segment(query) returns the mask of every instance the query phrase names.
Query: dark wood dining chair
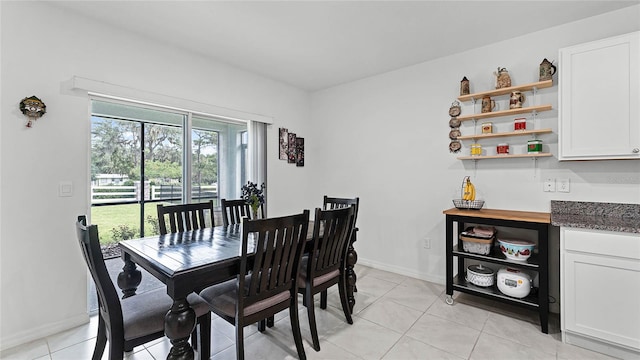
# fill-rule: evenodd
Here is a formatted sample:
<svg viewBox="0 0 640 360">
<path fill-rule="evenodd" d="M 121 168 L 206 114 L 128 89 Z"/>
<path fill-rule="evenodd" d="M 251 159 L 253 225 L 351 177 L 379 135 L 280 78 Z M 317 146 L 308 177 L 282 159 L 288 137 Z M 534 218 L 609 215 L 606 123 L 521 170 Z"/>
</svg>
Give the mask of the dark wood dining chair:
<svg viewBox="0 0 640 360">
<path fill-rule="evenodd" d="M 215 226 L 214 216 L 213 201 L 209 200 L 208 202 L 171 205 L 157 204 L 157 210 L 159 225 L 159 230 L 161 235 L 169 233 L 173 233 L 199 229 Z M 167 227 L 167 216 L 168 218 L 169 230 Z"/>
<path fill-rule="evenodd" d="M 299 358 L 306 359 L 300 331 L 298 313 L 297 278 L 306 241 L 310 211 L 306 210 L 300 214 L 275 218 L 242 221 L 242 237 L 240 270 L 237 278 L 205 289 L 200 294 L 209 304 L 212 311 L 228 322 L 235 325 L 236 333 L 236 351 L 237 359 L 244 359 L 244 341 L 243 328 L 250 324 L 259 322 L 288 308 L 294 340 Z"/>
<path fill-rule="evenodd" d="M 357 240 L 357 234 L 358 230 L 357 223 L 357 219 L 359 207 L 359 197 L 351 198 L 330 197 L 324 194 L 323 203 L 323 210 L 341 208 L 351 206 L 355 206 L 354 228 L 349 243 L 348 254 L 354 255 L 355 251 L 353 245 Z M 347 278 L 351 278 L 353 282 L 353 288 L 354 292 L 358 292 L 355 284 L 356 276 L 352 265 L 347 264 Z M 327 292 L 325 291 L 321 293 L 321 298 L 320 305 L 322 309 L 326 309 L 327 305 Z M 353 310 L 353 305 L 350 305 L 351 311 Z M 357 260 L 353 259 L 353 264 Z"/>
<path fill-rule="evenodd" d="M 330 197 L 324 194 L 323 201 L 323 208 L 324 210 L 340 208 L 348 207 L 354 205 L 355 207 L 355 212 L 354 217 L 355 215 L 354 224 L 356 220 L 357 222 L 357 218 L 359 206 L 359 197 L 351 198 L 346 198 Z"/>
<path fill-rule="evenodd" d="M 243 199 L 221 199 L 221 210 L 222 214 L 223 224 L 225 226 L 233 224 L 237 224 L 241 222 L 243 217 L 246 217 L 250 219 L 254 219 L 254 215 L 252 214 L 250 205 Z M 264 207 L 262 204 L 258 209 L 258 214 L 259 218 L 265 218 Z"/>
<path fill-rule="evenodd" d="M 133 351 L 134 347 L 165 336 L 164 332 L 165 316 L 174 302 L 166 293 L 165 288 L 160 288 L 132 296 L 121 300 L 109 274 L 103 258 L 100 245 L 97 225 L 86 226 L 86 216 L 80 215 L 76 224 L 78 240 L 85 260 L 96 286 L 99 310 L 98 314 L 99 318 L 97 338 L 92 359 L 97 360 L 101 359 L 108 340 L 109 346 L 109 360 L 123 359 L 123 353 Z M 192 341 L 199 354 L 201 359 L 209 359 L 210 353 L 211 329 L 211 315 L 208 305 L 199 295 L 193 293 L 188 296 L 187 300 L 195 312 L 197 319 L 196 326 L 192 335 Z"/>
<path fill-rule="evenodd" d="M 326 292 L 328 288 L 337 284 L 342 307 L 346 319 L 349 324 L 353 323 L 347 298 L 346 279 L 345 273 L 346 269 L 345 263 L 346 253 L 355 218 L 355 206 L 325 210 L 317 208 L 315 212 L 312 249 L 303 259 L 298 280 L 298 291 L 303 294 L 303 304 L 307 309 L 314 350 L 320 350 L 314 307 L 314 295 L 321 292 Z"/>
</svg>

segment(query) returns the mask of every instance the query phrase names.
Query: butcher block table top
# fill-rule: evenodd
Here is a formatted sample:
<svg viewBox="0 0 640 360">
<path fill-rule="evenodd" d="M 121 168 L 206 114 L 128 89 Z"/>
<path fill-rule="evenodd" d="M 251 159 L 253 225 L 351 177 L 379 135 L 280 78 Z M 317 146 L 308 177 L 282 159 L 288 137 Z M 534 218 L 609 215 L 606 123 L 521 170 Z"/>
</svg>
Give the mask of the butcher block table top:
<svg viewBox="0 0 640 360">
<path fill-rule="evenodd" d="M 480 218 L 488 218 L 495 219 L 519 221 L 551 224 L 551 214 L 544 212 L 514 211 L 516 210 L 486 209 L 475 210 L 451 208 L 442 212 L 446 215 L 465 216 Z"/>
</svg>

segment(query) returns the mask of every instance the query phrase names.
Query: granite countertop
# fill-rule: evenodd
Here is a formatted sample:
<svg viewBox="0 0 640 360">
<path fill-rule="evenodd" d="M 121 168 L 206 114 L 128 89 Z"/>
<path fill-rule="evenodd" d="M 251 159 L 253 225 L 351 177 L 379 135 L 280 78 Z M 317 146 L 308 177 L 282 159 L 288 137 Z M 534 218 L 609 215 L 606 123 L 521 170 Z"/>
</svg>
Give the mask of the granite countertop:
<svg viewBox="0 0 640 360">
<path fill-rule="evenodd" d="M 598 230 L 623 232 L 636 233 L 640 233 L 640 204 L 605 203 L 595 202 L 559 201 L 551 200 L 551 223 L 556 226 L 560 226 Z"/>
</svg>

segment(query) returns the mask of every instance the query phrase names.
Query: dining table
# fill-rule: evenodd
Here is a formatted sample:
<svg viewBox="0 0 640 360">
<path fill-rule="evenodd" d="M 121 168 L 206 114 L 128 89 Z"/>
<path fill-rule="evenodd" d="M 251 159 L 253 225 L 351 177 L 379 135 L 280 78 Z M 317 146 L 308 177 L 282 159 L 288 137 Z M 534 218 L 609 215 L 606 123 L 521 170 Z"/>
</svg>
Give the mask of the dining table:
<svg viewBox="0 0 640 360">
<path fill-rule="evenodd" d="M 117 283 L 123 294 L 123 298 L 134 296 L 142 278 L 142 273 L 137 267 L 141 267 L 164 284 L 168 295 L 174 300 L 165 317 L 165 334 L 170 340 L 172 347 L 166 359 L 180 359 L 189 360 L 194 358 L 194 350 L 188 340 L 196 324 L 196 314 L 186 299 L 189 294 L 198 292 L 209 286 L 234 278 L 239 274 L 242 234 L 241 224 L 226 225 L 121 241 L 119 244 L 124 265 L 122 271 L 118 274 Z M 357 228 L 353 230 L 346 258 L 347 295 L 351 312 L 355 303 L 356 279 L 354 267 L 357 257 L 353 244 Z M 307 236 L 307 250 L 312 243 L 314 223 L 310 220 Z M 208 358 L 208 354 L 200 354 L 202 358 Z"/>
</svg>

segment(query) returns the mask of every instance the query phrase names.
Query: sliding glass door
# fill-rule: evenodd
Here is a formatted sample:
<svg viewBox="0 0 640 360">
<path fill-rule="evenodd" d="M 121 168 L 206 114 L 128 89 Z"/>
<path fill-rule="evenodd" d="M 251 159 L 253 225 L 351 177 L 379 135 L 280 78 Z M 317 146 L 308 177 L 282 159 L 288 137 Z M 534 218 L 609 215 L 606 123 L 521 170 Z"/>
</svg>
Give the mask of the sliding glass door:
<svg viewBox="0 0 640 360">
<path fill-rule="evenodd" d="M 92 103 L 91 120 L 92 124 L 91 141 L 91 222 L 99 226 L 101 238 L 107 256 L 110 247 L 121 240 L 158 234 L 156 207 L 158 203 L 179 203 L 213 201 L 217 207 L 220 198 L 237 198 L 240 194 L 241 185 L 247 181 L 248 155 L 248 135 L 246 122 L 237 122 L 186 112 L 118 101 L 94 99 Z"/>
</svg>

